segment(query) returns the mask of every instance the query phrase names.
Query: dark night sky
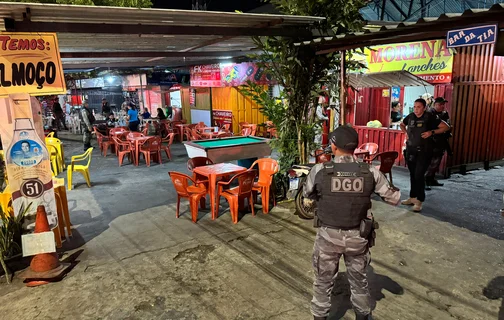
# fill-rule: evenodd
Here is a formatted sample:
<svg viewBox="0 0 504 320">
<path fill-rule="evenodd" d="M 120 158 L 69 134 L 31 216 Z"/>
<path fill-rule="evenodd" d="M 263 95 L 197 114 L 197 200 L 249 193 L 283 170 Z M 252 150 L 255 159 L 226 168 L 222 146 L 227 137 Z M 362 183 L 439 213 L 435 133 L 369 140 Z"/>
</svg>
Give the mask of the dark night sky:
<svg viewBox="0 0 504 320">
<path fill-rule="evenodd" d="M 264 4 L 264 2 L 257 0 L 206 0 L 207 6 L 208 11 L 223 11 L 234 12 L 235 10 L 239 10 L 245 12 L 251 10 L 260 6 Z M 154 8 L 175 9 L 186 9 L 190 10 L 193 0 L 153 0 Z M 205 0 L 199 0 L 200 4 Z"/>
</svg>

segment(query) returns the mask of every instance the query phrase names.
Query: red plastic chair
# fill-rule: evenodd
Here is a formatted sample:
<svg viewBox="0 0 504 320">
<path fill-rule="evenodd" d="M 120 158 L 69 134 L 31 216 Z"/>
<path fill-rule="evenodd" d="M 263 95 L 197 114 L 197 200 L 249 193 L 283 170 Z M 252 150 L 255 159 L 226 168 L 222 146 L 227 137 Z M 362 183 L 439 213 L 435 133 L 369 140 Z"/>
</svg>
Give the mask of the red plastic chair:
<svg viewBox="0 0 504 320">
<path fill-rule="evenodd" d="M 369 155 L 364 157 L 363 161 L 369 163 L 373 162 L 372 161 L 372 159 L 378 151 L 379 147 L 376 143 L 364 143 L 366 144 L 362 144 L 358 149 L 364 150 L 369 152 Z"/>
<path fill-rule="evenodd" d="M 315 162 L 318 163 L 323 163 L 332 161 L 332 155 L 330 154 L 324 153 L 326 152 L 322 149 L 317 149 L 319 150 L 316 150 L 314 155 L 315 157 Z"/>
<path fill-rule="evenodd" d="M 172 158 L 171 153 L 171 146 L 173 143 L 175 135 L 175 133 L 171 132 L 173 133 L 169 133 L 168 136 L 162 139 L 162 143 L 167 141 L 168 145 L 165 145 L 161 144 L 161 150 L 164 150 L 169 160 L 171 161 Z"/>
<path fill-rule="evenodd" d="M 125 154 L 126 155 L 128 155 L 128 160 L 129 158 L 130 163 L 132 163 L 132 150 L 130 142 L 122 141 L 119 138 L 114 136 L 112 138 L 116 146 L 116 151 L 118 158 L 119 162 L 119 166 L 122 166 Z"/>
<path fill-rule="evenodd" d="M 252 215 L 255 216 L 254 205 L 252 190 L 254 184 L 254 180 L 256 176 L 256 170 L 248 170 L 233 177 L 227 182 L 218 182 L 217 201 L 217 213 L 219 209 L 220 196 L 224 197 L 230 205 L 230 210 L 233 223 L 238 223 L 238 211 L 243 207 L 245 199 L 248 199 L 248 204 L 252 212 Z M 232 188 L 228 188 L 234 180 L 238 180 L 238 187 Z"/>
<path fill-rule="evenodd" d="M 206 157 L 196 157 L 189 159 L 187 163 L 187 169 L 194 174 L 192 178 L 197 182 L 200 182 L 206 180 L 206 177 L 197 174 L 193 172 L 195 168 L 214 164 L 212 160 Z M 205 186 L 208 187 L 208 185 Z"/>
<path fill-rule="evenodd" d="M 254 204 L 258 193 L 261 193 L 263 213 L 267 214 L 269 210 L 270 188 L 273 181 L 274 176 L 279 170 L 279 166 L 277 161 L 273 159 L 267 158 L 263 158 L 255 161 L 250 168 L 251 171 L 257 165 L 259 170 L 259 174 L 258 181 L 254 183 L 253 188 Z M 273 195 L 274 205 L 276 207 L 276 200 Z"/>
<path fill-rule="evenodd" d="M 230 132 L 230 126 L 232 125 L 228 124 L 224 124 L 220 129 L 219 131 L 225 132 L 228 133 Z"/>
<path fill-rule="evenodd" d="M 151 156 L 154 155 L 154 158 L 157 159 L 158 163 L 160 164 L 162 163 L 161 154 L 161 138 L 159 137 L 151 137 L 139 146 L 139 150 L 141 154 L 143 154 L 146 161 L 147 166 L 149 167 L 151 162 Z"/>
<path fill-rule="evenodd" d="M 103 152 L 103 156 L 105 157 L 107 156 L 107 152 L 110 146 L 111 146 L 111 142 L 109 138 L 98 131 L 96 127 L 93 128 L 96 135 L 100 151 Z"/>
<path fill-rule="evenodd" d="M 189 201 L 190 208 L 192 220 L 195 224 L 197 222 L 198 214 L 198 200 L 202 209 L 206 208 L 205 207 L 205 197 L 207 190 L 202 184 L 198 184 L 190 177 L 182 173 L 176 172 L 168 172 L 177 193 L 177 199 L 176 218 L 179 218 L 180 198 L 187 198 Z M 189 182 L 193 182 L 191 186 Z"/>
<path fill-rule="evenodd" d="M 191 129 L 191 140 L 195 141 L 197 140 L 201 140 L 203 139 L 201 135 L 198 132 L 196 128 L 192 128 L 194 129 Z"/>
<path fill-rule="evenodd" d="M 396 159 L 398 158 L 399 154 L 397 151 L 386 151 L 388 152 L 384 152 L 376 154 L 371 161 L 373 161 L 378 158 L 380 162 L 380 165 L 376 167 L 386 176 L 386 174 L 389 174 L 390 183 L 393 187 L 392 173 L 392 169 Z"/>
</svg>

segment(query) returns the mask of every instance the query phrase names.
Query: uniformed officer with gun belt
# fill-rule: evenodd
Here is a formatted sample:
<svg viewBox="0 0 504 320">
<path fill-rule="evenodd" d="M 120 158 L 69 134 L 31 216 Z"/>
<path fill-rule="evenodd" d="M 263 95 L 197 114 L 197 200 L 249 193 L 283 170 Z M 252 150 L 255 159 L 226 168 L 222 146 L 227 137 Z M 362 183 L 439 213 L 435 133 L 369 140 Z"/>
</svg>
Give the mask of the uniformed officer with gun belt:
<svg viewBox="0 0 504 320">
<path fill-rule="evenodd" d="M 374 230 L 377 226 L 373 219 L 371 209 L 372 205 L 370 197 L 374 192 L 378 194 L 388 203 L 398 205 L 400 198 L 400 190 L 391 186 L 383 174 L 375 168 L 365 163 L 358 162 L 353 153 L 359 144 L 357 131 L 348 126 L 340 126 L 330 134 L 330 140 L 333 153 L 335 157 L 333 161 L 315 165 L 309 173 L 304 188 L 304 196 L 317 202 L 317 211 L 314 223 L 318 229 L 315 241 L 313 255 L 313 265 L 315 276 L 311 306 L 311 310 L 315 320 L 326 320 L 331 306 L 331 294 L 338 271 L 339 261 L 342 255 L 346 265 L 351 294 L 351 301 L 355 311 L 357 320 L 371 320 L 371 304 L 366 269 L 370 260 L 369 248 L 373 245 L 375 234 Z"/>
</svg>

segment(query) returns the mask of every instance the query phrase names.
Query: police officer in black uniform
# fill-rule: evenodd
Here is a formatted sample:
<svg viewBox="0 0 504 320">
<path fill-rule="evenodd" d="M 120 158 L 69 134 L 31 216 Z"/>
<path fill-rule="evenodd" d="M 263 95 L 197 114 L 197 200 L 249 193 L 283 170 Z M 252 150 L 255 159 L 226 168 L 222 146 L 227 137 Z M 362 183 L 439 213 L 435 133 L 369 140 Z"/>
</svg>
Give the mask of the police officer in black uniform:
<svg viewBox="0 0 504 320">
<path fill-rule="evenodd" d="M 430 190 L 430 186 L 443 186 L 443 184 L 439 182 L 435 179 L 435 175 L 439 169 L 440 164 L 445 152 L 447 152 L 449 156 L 452 154 L 450 146 L 448 140 L 452 136 L 450 127 L 450 130 L 442 134 L 436 135 L 434 137 L 434 146 L 432 159 L 425 178 L 426 182 L 426 190 Z M 450 120 L 448 112 L 445 109 L 445 105 L 448 101 L 441 97 L 437 97 L 434 101 L 434 106 L 428 111 L 441 120 L 450 125 Z"/>
<path fill-rule="evenodd" d="M 400 202 L 400 193 L 398 189 L 391 187 L 384 175 L 377 169 L 365 163 L 359 163 L 353 154 L 358 145 L 358 134 L 352 127 L 342 126 L 334 130 L 329 137 L 334 157 L 334 161 L 315 165 L 311 170 L 307 178 L 304 188 L 304 197 L 317 201 L 317 211 L 315 223 L 318 228 L 313 253 L 313 265 L 315 276 L 311 306 L 311 310 L 315 320 L 326 320 L 331 306 L 330 296 L 338 270 L 339 260 L 343 255 L 346 266 L 351 292 L 351 301 L 353 305 L 357 320 L 371 320 L 371 306 L 366 269 L 370 260 L 369 248 L 371 240 L 373 222 L 371 210 L 372 204 L 370 198 L 373 192 L 377 193 L 387 202 L 396 205 Z"/>
<path fill-rule="evenodd" d="M 434 146 L 434 136 L 445 133 L 450 129 L 449 125 L 431 113 L 427 112 L 426 107 L 426 101 L 420 98 L 414 101 L 414 112 L 409 114 L 400 125 L 402 131 L 406 133 L 408 138 L 406 145 L 405 156 L 410 174 L 410 197 L 401 203 L 404 205 L 412 205 L 415 212 L 420 212 L 422 209 L 422 205 L 425 200 L 425 174 L 431 162 Z"/>
</svg>

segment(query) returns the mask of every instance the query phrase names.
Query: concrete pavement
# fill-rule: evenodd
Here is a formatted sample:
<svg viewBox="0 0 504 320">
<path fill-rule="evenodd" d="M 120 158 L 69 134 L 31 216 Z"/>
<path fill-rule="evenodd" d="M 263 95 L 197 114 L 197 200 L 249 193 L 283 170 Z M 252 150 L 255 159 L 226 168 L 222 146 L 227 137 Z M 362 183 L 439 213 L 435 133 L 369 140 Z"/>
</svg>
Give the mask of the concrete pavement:
<svg viewBox="0 0 504 320">
<path fill-rule="evenodd" d="M 175 219 L 176 196 L 167 174 L 168 170 L 185 171 L 186 154 L 181 144 L 173 147 L 174 161 L 150 167 L 128 165 L 118 168 L 116 156 L 104 158 L 94 153 L 91 175 L 93 187 L 88 189 L 81 177 L 75 176 L 76 189 L 67 193 L 75 235 L 65 246 L 63 258 L 75 258 L 79 262 L 63 281 L 36 288 L 25 288 L 18 278 L 9 286 L 1 278 L 0 287 L 0 314 L 2 319 L 303 319 L 310 319 L 309 307 L 313 274 L 311 268 L 311 253 L 315 232 L 310 221 L 302 220 L 293 215 L 292 202 L 278 206 L 265 216 L 259 209 L 256 218 L 247 213 L 235 226 L 231 222 L 226 202 L 222 201 L 219 219 L 211 221 L 208 208 L 202 211 L 197 225 L 191 222 L 186 201 L 182 201 L 182 218 Z M 392 207 L 380 202 L 374 202 L 374 211 L 380 225 L 376 247 L 372 249 L 372 263 L 370 269 L 370 288 L 375 301 L 375 319 L 504 319 L 504 259 L 502 235 L 503 229 L 487 232 L 483 224 L 477 229 L 477 218 L 468 219 L 475 227 L 444 221 L 427 207 L 422 214 L 415 214 L 402 207 Z M 330 319 L 353 319 L 343 263 L 333 294 L 334 306 Z M 81 152 L 82 144 L 67 142 L 65 148 L 66 157 Z M 469 213 L 471 200 L 459 193 L 452 201 L 468 207 Z M 464 178 L 476 183 L 485 172 Z M 485 206 L 477 216 L 492 216 Z M 398 172 L 393 178 L 400 184 L 402 173 Z M 502 224 L 499 214 L 492 219 Z M 429 207 L 437 201 L 432 195 Z"/>
</svg>

